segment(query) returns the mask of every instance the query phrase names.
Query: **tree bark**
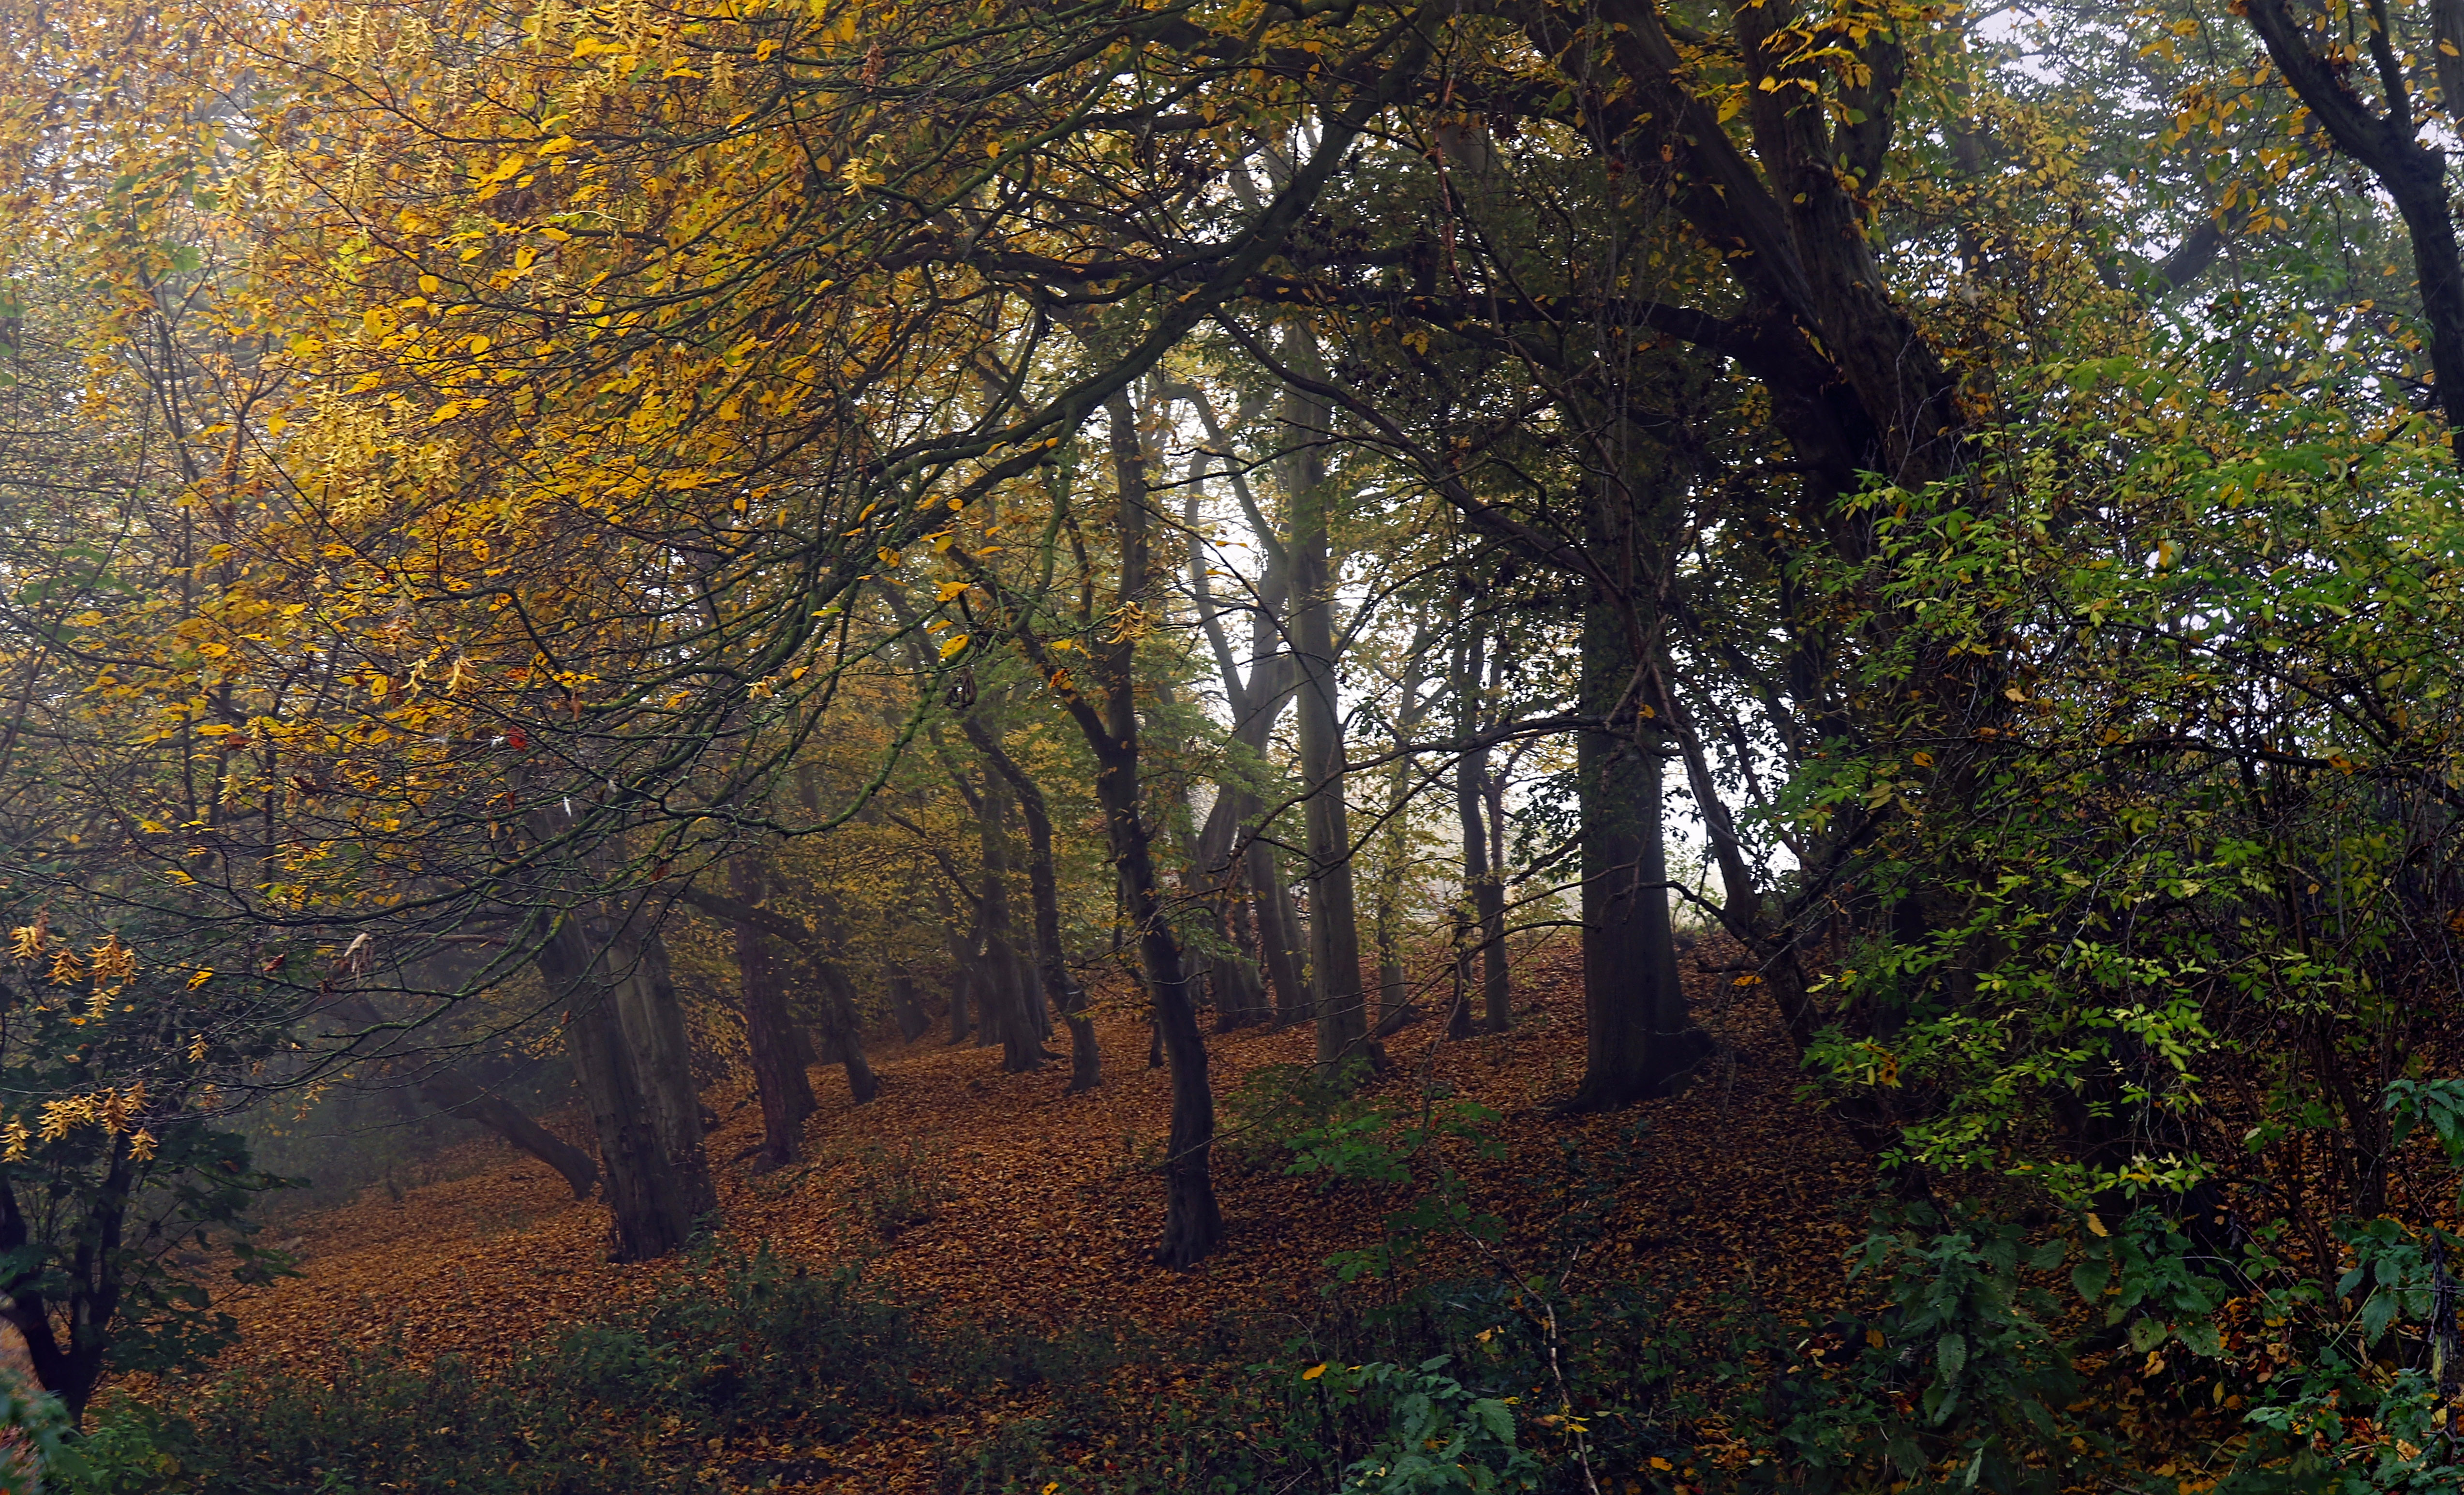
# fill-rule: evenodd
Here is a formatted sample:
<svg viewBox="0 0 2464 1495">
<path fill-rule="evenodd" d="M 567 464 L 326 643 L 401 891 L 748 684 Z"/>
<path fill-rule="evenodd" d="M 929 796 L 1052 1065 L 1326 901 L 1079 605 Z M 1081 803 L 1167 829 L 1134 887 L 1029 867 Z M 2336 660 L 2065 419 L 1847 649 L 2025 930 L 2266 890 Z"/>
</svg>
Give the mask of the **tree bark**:
<svg viewBox="0 0 2464 1495">
<path fill-rule="evenodd" d="M 1488 942 L 1486 899 L 1496 891 L 1490 875 L 1488 837 L 1483 815 L 1486 749 L 1477 748 L 1464 751 L 1456 762 L 1456 799 L 1463 851 L 1463 885 L 1457 914 L 1455 1002 L 1448 1023 L 1449 1038 L 1468 1038 L 1474 1030 L 1473 998 L 1475 962 Z M 1480 693 L 1485 666 L 1484 621 L 1471 618 L 1458 636 L 1454 674 L 1456 730 L 1460 739 L 1473 738 L 1482 726 Z"/>
<path fill-rule="evenodd" d="M 1422 696 L 1429 634 L 1423 614 L 1399 685 L 1400 702 L 1393 722 L 1396 756 L 1388 766 L 1386 806 L 1379 833 L 1382 853 L 1374 890 L 1373 918 L 1378 965 L 1378 995 L 1375 1032 L 1390 1033 L 1404 1021 L 1409 1004 L 1408 985 L 1399 946 L 1406 874 L 1412 856 L 1409 818 L 1414 760 L 1408 745 L 1425 715 L 1428 702 Z"/>
<path fill-rule="evenodd" d="M 673 984 L 664 940 L 656 929 L 643 926 L 648 915 L 638 909 L 611 938 L 609 955 L 623 1034 L 633 1052 L 653 1128 L 686 1206 L 695 1220 L 715 1208 L 716 1197 L 703 1144 L 705 1130 L 698 1088 L 694 1085 L 681 1004 Z"/>
<path fill-rule="evenodd" d="M 1166 916 L 1140 793 L 1133 635 L 1124 631 L 1097 647 L 1094 658 L 1106 691 L 1101 712 L 1046 659 L 1038 661 L 1091 748 L 1098 762 L 1097 787 L 1129 921 L 1135 931 L 1140 964 L 1171 1071 L 1173 1106 L 1163 1168 L 1167 1193 L 1165 1223 L 1155 1259 L 1169 1267 L 1187 1268 L 1210 1254 L 1222 1240 L 1223 1222 L 1210 1179 L 1214 1111 L 1204 1046 L 1179 945 Z M 1116 525 L 1120 555 L 1119 615 L 1153 606 L 1145 459 L 1134 410 L 1125 394 L 1106 402 L 1118 501 Z"/>
<path fill-rule="evenodd" d="M 537 961 L 550 990 L 567 1003 L 563 1026 L 568 1052 L 588 1109 L 599 1147 L 603 1193 L 612 1214 L 613 1257 L 620 1261 L 650 1260 L 680 1248 L 693 1237 L 696 1217 L 685 1186 L 676 1178 L 650 1116 L 649 1105 L 623 1029 L 614 994 L 598 971 L 605 955 L 584 933 L 580 915 L 567 915 L 541 944 Z"/>
<path fill-rule="evenodd" d="M 1009 781 L 999 772 L 986 772 L 979 816 L 981 853 L 980 923 L 983 938 L 977 950 L 982 1028 L 989 1034 L 996 1032 L 1003 1049 L 1003 1070 L 1023 1073 L 1040 1068 L 1049 1057 L 1042 1048 L 1020 978 L 1023 965 L 1016 951 L 1014 923 L 1009 910 L 1009 844 L 1003 822 L 1012 798 Z M 970 723 L 969 737 L 973 741 L 980 728 Z"/>
<path fill-rule="evenodd" d="M 820 987 L 815 1008 L 827 1060 L 843 1065 L 854 1102 L 861 1105 L 878 1094 L 878 1082 L 865 1054 L 854 989 L 841 963 L 835 937 L 826 937 L 796 917 L 697 888 L 687 887 L 677 894 L 680 901 L 712 916 L 755 928 L 798 949 Z M 800 1040 L 796 1051 L 806 1052 Z M 825 908 L 822 917 L 831 918 Z"/>
<path fill-rule="evenodd" d="M 2248 0 L 2243 10 L 2277 69 L 2342 152 L 2372 171 L 2406 220 L 2428 329 L 2436 397 L 2449 426 L 2452 455 L 2464 461 L 2464 256 L 2459 254 L 2443 149 L 2421 142 L 2403 69 L 2392 51 L 2392 40 L 2371 28 L 2385 113 L 2373 111 L 2349 81 L 2361 69 L 2319 55 L 2285 0 Z M 2436 0 L 2432 8 L 2433 36 L 2441 43 L 2464 36 L 2464 12 L 2451 0 Z M 2442 95 L 2464 81 L 2464 60 L 2436 54 Z M 2452 121 L 2464 120 L 2464 100 L 2449 95 L 2442 99 Z"/>
<path fill-rule="evenodd" d="M 825 1040 L 844 1071 L 853 1104 L 866 1104 L 879 1095 L 879 1080 L 869 1065 L 864 1048 L 853 985 L 835 956 L 808 953 L 808 960 L 820 987 L 820 1014 Z"/>
<path fill-rule="evenodd" d="M 1331 429 L 1328 406 L 1297 390 L 1286 390 L 1283 414 L 1288 497 L 1292 507 L 1293 643 L 1299 664 L 1298 716 L 1310 893 L 1309 956 L 1316 993 L 1317 1064 L 1331 1073 L 1347 1059 L 1371 1052 L 1360 963 L 1353 863 L 1346 803 L 1346 757 L 1338 689 L 1330 528 L 1332 495 L 1321 449 Z M 1314 378 L 1316 351 L 1305 334 L 1294 337 L 1294 362 Z"/>
<path fill-rule="evenodd" d="M 456 1069 L 439 1068 L 423 1075 L 416 1084 L 419 1097 L 441 1111 L 471 1120 L 492 1131 L 512 1145 L 554 1169 L 566 1180 L 578 1200 L 588 1198 L 597 1183 L 597 1169 L 588 1154 L 553 1134 L 515 1106 L 486 1092 Z"/>
<path fill-rule="evenodd" d="M 782 974 L 765 934 L 758 926 L 737 919 L 734 931 L 741 986 L 741 1008 L 764 1126 L 764 1140 L 759 1161 L 761 1171 L 785 1166 L 800 1157 L 803 1126 L 817 1107 L 804 1066 L 804 1045 L 789 1013 Z M 761 865 L 748 853 L 731 858 L 732 891 L 737 900 L 757 907 L 767 894 Z"/>
<path fill-rule="evenodd" d="M 1638 665 L 1624 614 L 1595 597 L 1584 608 L 1581 644 L 1583 710 L 1626 730 L 1584 730 L 1577 735 L 1577 772 L 1581 824 L 1582 935 L 1587 1031 L 1585 1072 L 1571 1106 L 1580 1110 L 1605 1110 L 1669 1094 L 1703 1056 L 1704 1043 L 1688 1018 L 1670 924 L 1662 835 L 1663 781 L 1661 732 L 1637 735 L 1633 693 Z"/>
<path fill-rule="evenodd" d="M 1274 847 L 1261 838 L 1252 842 L 1247 854 L 1252 901 L 1258 928 L 1262 961 L 1275 1002 L 1275 1022 L 1280 1026 L 1310 1020 L 1316 1011 L 1315 998 L 1299 958 L 1305 938 Z"/>
<path fill-rule="evenodd" d="M 1044 996 L 1060 1014 L 1071 1036 L 1071 1077 L 1068 1088 L 1072 1094 L 1098 1087 L 1101 1082 L 1100 1054 L 1083 989 L 1070 974 L 1062 942 L 1058 888 L 1048 809 L 1041 788 L 1007 753 L 998 738 L 971 715 L 962 719 L 962 728 L 994 770 L 1015 791 L 1029 835 L 1029 881 L 1034 915 L 1037 968 Z"/>
<path fill-rule="evenodd" d="M 892 1013 L 904 1041 L 913 1044 L 930 1029 L 930 1021 L 923 1009 L 913 974 L 901 965 L 889 974 L 889 995 Z"/>
</svg>

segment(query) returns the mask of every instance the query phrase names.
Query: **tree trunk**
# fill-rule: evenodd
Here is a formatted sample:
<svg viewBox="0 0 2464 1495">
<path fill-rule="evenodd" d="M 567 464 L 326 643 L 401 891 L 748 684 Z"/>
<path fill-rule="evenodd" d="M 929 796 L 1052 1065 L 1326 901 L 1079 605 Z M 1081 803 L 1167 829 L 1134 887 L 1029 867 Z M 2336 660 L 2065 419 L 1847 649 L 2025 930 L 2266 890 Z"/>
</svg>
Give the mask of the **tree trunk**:
<svg viewBox="0 0 2464 1495">
<path fill-rule="evenodd" d="M 597 1183 L 597 1169 L 587 1154 L 554 1135 L 515 1106 L 486 1092 L 455 1068 L 430 1070 L 416 1083 L 420 1098 L 443 1112 L 471 1120 L 492 1131 L 517 1148 L 556 1170 L 572 1188 L 575 1199 L 587 1199 Z"/>
<path fill-rule="evenodd" d="M 568 1052 L 588 1110 L 599 1147 L 603 1193 L 612 1214 L 613 1257 L 620 1261 L 650 1260 L 681 1247 L 692 1236 L 696 1216 L 652 1125 L 640 1076 L 623 1033 L 615 997 L 598 970 L 603 956 L 584 933 L 580 915 L 568 915 L 540 946 L 537 961 L 550 992 L 565 1003 L 564 1031 Z"/>
<path fill-rule="evenodd" d="M 1331 487 L 1321 451 L 1331 419 L 1326 406 L 1293 389 L 1285 394 L 1284 439 L 1294 446 L 1287 458 L 1292 513 L 1293 635 L 1299 665 L 1298 714 L 1310 895 L 1309 957 L 1316 989 L 1317 1064 L 1330 1073 L 1350 1057 L 1369 1052 L 1345 787 L 1346 758 L 1338 688 L 1330 534 Z M 1316 377 L 1314 349 L 1304 335 L 1294 339 L 1295 361 Z"/>
<path fill-rule="evenodd" d="M 1016 793 L 1029 835 L 1029 882 L 1034 915 L 1037 968 L 1045 999 L 1059 1012 L 1071 1036 L 1071 1078 L 1067 1088 L 1074 1094 L 1101 1084 L 1100 1054 L 1083 989 L 1070 974 L 1062 942 L 1058 890 L 1048 809 L 1040 786 L 1007 755 L 999 738 L 971 715 L 961 721 L 964 731 L 999 777 Z"/>
<path fill-rule="evenodd" d="M 1510 978 L 1507 944 L 1504 777 L 1488 769 L 1489 754 L 1484 749 L 1480 755 L 1482 788 L 1486 803 L 1488 835 L 1487 874 L 1477 907 L 1481 922 L 1483 948 L 1483 986 L 1485 1004 L 1485 1024 L 1490 1032 L 1506 1032 L 1510 1021 Z M 1492 660 L 1491 684 L 1500 680 L 1503 649 Z"/>
<path fill-rule="evenodd" d="M 1275 847 L 1261 840 L 1253 842 L 1247 853 L 1252 899 L 1259 934 L 1262 962 L 1275 1000 L 1275 1022 L 1280 1026 L 1311 1019 L 1315 1011 L 1315 1000 L 1299 958 L 1303 938 L 1287 887 L 1283 878 Z"/>
<path fill-rule="evenodd" d="M 1235 865 L 1234 875 L 1221 902 L 1220 934 L 1233 952 L 1238 1017 L 1236 1026 L 1266 1022 L 1272 1015 L 1262 975 L 1261 952 L 1253 922 L 1251 903 L 1245 892 L 1245 858 Z M 1219 991 L 1219 1008 L 1224 1004 L 1224 995 Z"/>
<path fill-rule="evenodd" d="M 931 1025 L 918 996 L 914 978 L 904 966 L 892 968 L 889 976 L 889 994 L 892 1014 L 904 1041 L 912 1044 L 923 1036 Z"/>
<path fill-rule="evenodd" d="M 1664 734 L 1656 730 L 1636 740 L 1635 700 L 1629 691 L 1638 667 L 1626 619 L 1596 597 L 1583 610 L 1582 690 L 1585 715 L 1604 715 L 1625 703 L 1612 729 L 1577 733 L 1577 776 L 1581 824 L 1582 934 L 1587 1032 L 1586 1070 L 1571 1106 L 1586 1110 L 1615 1109 L 1641 1099 L 1667 1095 L 1701 1058 L 1706 1045 L 1688 1019 L 1670 924 L 1662 835 Z"/>
<path fill-rule="evenodd" d="M 741 1008 L 764 1126 L 764 1139 L 758 1166 L 763 1171 L 784 1166 L 800 1157 L 803 1124 L 814 1113 L 816 1103 L 805 1069 L 804 1044 L 790 1016 L 782 974 L 764 932 L 741 919 L 733 926 L 741 984 Z M 732 890 L 738 901 L 758 906 L 767 894 L 762 868 L 753 856 L 740 854 L 731 859 Z"/>
<path fill-rule="evenodd" d="M 1507 1026 L 1507 953 L 1505 949 L 1505 890 L 1497 859 L 1496 812 L 1490 794 L 1489 749 L 1476 746 L 1464 752 L 1456 764 L 1456 798 L 1463 858 L 1463 882 L 1459 917 L 1464 922 L 1458 956 L 1458 1005 L 1448 1031 L 1455 1037 L 1468 1037 L 1475 1024 L 1472 1006 L 1474 955 L 1478 959 L 1485 1013 L 1480 1025 L 1498 1033 Z M 1455 679 L 1457 734 L 1468 740 L 1487 725 L 1481 693 L 1486 665 L 1486 637 L 1484 624 L 1474 621 L 1459 640 Z"/>
<path fill-rule="evenodd" d="M 1173 1106 L 1163 1168 L 1167 1189 L 1165 1226 L 1155 1259 L 1173 1268 L 1191 1266 L 1212 1252 L 1222 1239 L 1223 1224 L 1210 1177 L 1214 1116 L 1206 1053 L 1178 943 L 1167 919 L 1141 802 L 1133 636 L 1124 633 L 1097 648 L 1095 661 L 1107 690 L 1101 715 L 1082 694 L 1065 691 L 1063 698 L 1098 760 L 1097 788 L 1129 921 L 1136 932 L 1139 960 L 1171 1071 Z M 1106 404 L 1118 498 L 1121 607 L 1153 606 L 1145 462 L 1134 410 L 1126 395 L 1116 395 Z"/>
<path fill-rule="evenodd" d="M 865 1054 L 853 985 L 837 960 L 817 953 L 807 953 L 820 988 L 820 1017 L 825 1044 L 843 1068 L 854 1104 L 869 1103 L 879 1092 L 879 1082 Z"/>
<path fill-rule="evenodd" d="M 1410 1002 L 1399 945 L 1407 872 L 1413 856 L 1409 819 L 1414 759 L 1408 746 L 1425 715 L 1427 704 L 1421 693 L 1426 677 L 1425 651 L 1429 642 L 1425 610 L 1416 624 L 1416 637 L 1399 686 L 1399 702 L 1393 722 L 1396 756 L 1388 766 L 1386 802 L 1379 833 L 1381 849 L 1374 893 L 1373 918 L 1378 965 L 1378 999 L 1375 1033 L 1390 1033 L 1404 1021 Z"/>
<path fill-rule="evenodd" d="M 1456 912 L 1454 1000 L 1447 1029 L 1449 1038 L 1467 1039 L 1474 1031 L 1472 973 L 1485 931 L 1481 899 L 1489 879 L 1487 832 L 1483 818 L 1485 749 L 1464 749 L 1455 764 L 1457 808 L 1463 852 L 1463 885 Z M 1457 637 L 1452 686 L 1455 697 L 1455 729 L 1459 738 L 1469 739 L 1482 726 L 1480 692 L 1485 667 L 1485 624 L 1477 618 L 1468 620 Z M 1472 594 L 1466 584 L 1464 601 Z"/>
<path fill-rule="evenodd" d="M 979 912 L 984 939 L 979 948 L 979 1001 L 985 1032 L 997 1031 L 1003 1049 L 1003 1069 L 1010 1073 L 1039 1069 L 1049 1056 L 1041 1047 L 1021 976 L 1023 966 L 1016 949 L 1014 925 L 1009 909 L 1009 846 L 1004 823 L 1012 798 L 1010 782 L 1001 773 L 986 771 L 979 818 L 982 868 Z M 972 740 L 980 728 L 975 726 L 968 734 Z"/>
<path fill-rule="evenodd" d="M 865 1056 L 854 989 L 838 957 L 841 945 L 834 909 L 825 901 L 815 914 L 824 927 L 820 932 L 801 919 L 739 900 L 688 886 L 677 894 L 682 901 L 713 916 L 750 926 L 799 950 L 813 974 L 819 993 L 815 1003 L 822 1041 L 818 1052 L 798 1027 L 789 1027 L 788 1041 L 799 1064 L 825 1059 L 845 1066 L 854 1102 L 861 1104 L 876 1096 L 879 1085 Z"/>
<path fill-rule="evenodd" d="M 644 1098 L 649 1109 L 650 1119 L 683 1199 L 695 1220 L 715 1209 L 717 1201 L 703 1145 L 703 1110 L 692 1074 L 690 1047 L 663 938 L 655 928 L 643 927 L 648 915 L 639 910 L 614 936 L 609 956 L 623 1033 L 634 1055 Z"/>
</svg>

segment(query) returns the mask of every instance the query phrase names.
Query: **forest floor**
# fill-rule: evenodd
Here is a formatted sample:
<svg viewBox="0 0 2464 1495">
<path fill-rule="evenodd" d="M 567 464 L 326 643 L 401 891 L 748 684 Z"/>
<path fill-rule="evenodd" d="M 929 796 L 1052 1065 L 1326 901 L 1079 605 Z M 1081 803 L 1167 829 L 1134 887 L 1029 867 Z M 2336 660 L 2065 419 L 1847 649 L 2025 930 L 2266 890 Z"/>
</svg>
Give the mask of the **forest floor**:
<svg viewBox="0 0 2464 1495">
<path fill-rule="evenodd" d="M 1162 1188 L 1151 1166 L 1169 1120 L 1165 1074 L 1146 1067 L 1148 1030 L 1127 1012 L 1099 1021 L 1106 1084 L 1086 1095 L 1066 1094 L 1067 1062 L 1021 1076 L 1001 1073 L 999 1048 L 947 1047 L 939 1034 L 874 1049 L 880 1097 L 855 1108 L 836 1068 L 819 1070 L 803 1164 L 759 1176 L 737 1155 L 759 1139 L 759 1111 L 743 1092 L 710 1095 L 723 1121 L 709 1138 L 729 1241 L 819 1266 L 864 1261 L 871 1280 L 952 1321 L 1012 1330 L 1106 1324 L 1169 1337 L 1244 1320 L 1304 1319 L 1320 1307 L 1328 1254 L 1375 1242 L 1388 1202 L 1261 1167 L 1218 1162 L 1227 1244 L 1194 1271 L 1169 1272 L 1149 1262 L 1162 1223 Z M 1568 1206 L 1566 1143 L 1615 1168 L 1615 1205 L 1581 1275 L 1692 1282 L 1744 1289 L 1811 1320 L 1831 1313 L 1845 1294 L 1841 1256 L 1861 1225 L 1870 1178 L 1861 1155 L 1837 1124 L 1794 1094 L 1802 1079 L 1768 998 L 1720 973 L 1716 945 L 1683 956 L 1694 1010 L 1721 1048 L 1686 1094 L 1603 1117 L 1553 1113 L 1582 1069 L 1581 987 L 1573 949 L 1560 944 L 1520 960 L 1509 1032 L 1441 1044 L 1435 1020 L 1405 1028 L 1387 1044 L 1395 1062 L 1494 1110 L 1502 1157 L 1463 1160 L 1476 1206 L 1506 1220 L 1499 1260 L 1522 1271 L 1547 1266 L 1553 1228 Z M 274 1231 L 302 1259 L 299 1277 L 225 1296 L 244 1333 L 231 1362 L 311 1374 L 346 1352 L 397 1342 L 415 1359 L 448 1352 L 495 1365 L 559 1329 L 655 1292 L 676 1264 L 611 1264 L 603 1205 L 580 1200 L 545 1167 L 490 1139 L 469 1143 L 439 1180 L 394 1192 L 383 1186 Z M 929 1447 L 967 1443 L 1023 1409 L 1024 1401 L 874 1430 L 832 1447 L 790 1444 L 712 1450 L 714 1461 L 804 1460 L 821 1477 L 795 1489 L 869 1492 L 929 1487 Z M 1307 1061 L 1313 1035 L 1302 1026 L 1208 1035 L 1219 1098 L 1262 1067 Z M 922 1216 L 884 1239 L 882 1220 Z"/>
</svg>

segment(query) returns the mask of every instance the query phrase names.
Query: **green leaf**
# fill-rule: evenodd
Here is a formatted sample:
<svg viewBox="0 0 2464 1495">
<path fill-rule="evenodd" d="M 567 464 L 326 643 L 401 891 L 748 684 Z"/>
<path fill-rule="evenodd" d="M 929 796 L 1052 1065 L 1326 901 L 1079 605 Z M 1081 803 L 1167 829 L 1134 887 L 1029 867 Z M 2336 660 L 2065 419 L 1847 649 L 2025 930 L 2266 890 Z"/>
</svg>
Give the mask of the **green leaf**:
<svg viewBox="0 0 2464 1495">
<path fill-rule="evenodd" d="M 1947 1388 L 1957 1380 L 1964 1370 L 1968 1357 L 1968 1345 L 1963 1335 L 1954 1331 L 1944 1335 L 1937 1345 L 1937 1365 L 1941 1384 Z"/>
<path fill-rule="evenodd" d="M 2171 1330 L 2164 1321 L 2149 1317 L 2142 1317 L 2133 1321 L 2128 1330 L 2128 1341 L 2133 1352 L 2143 1353 L 2150 1352 L 2165 1342 Z"/>
<path fill-rule="evenodd" d="M 2365 1304 L 2362 1312 L 2363 1345 L 2366 1348 L 2374 1346 L 2393 1318 L 2397 1306 L 2397 1296 L 2389 1291 L 2375 1292 Z"/>
</svg>

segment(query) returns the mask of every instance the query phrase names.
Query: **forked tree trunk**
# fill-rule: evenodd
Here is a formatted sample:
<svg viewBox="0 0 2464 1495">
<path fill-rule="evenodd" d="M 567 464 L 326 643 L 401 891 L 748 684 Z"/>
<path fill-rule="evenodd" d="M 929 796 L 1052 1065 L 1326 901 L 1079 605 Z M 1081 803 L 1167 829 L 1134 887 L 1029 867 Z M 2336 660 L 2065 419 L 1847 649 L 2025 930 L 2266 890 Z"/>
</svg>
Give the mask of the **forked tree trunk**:
<svg viewBox="0 0 2464 1495">
<path fill-rule="evenodd" d="M 1100 1053 L 1083 989 L 1070 974 L 1062 942 L 1058 888 L 1048 807 L 1040 787 L 1010 756 L 990 730 L 970 715 L 962 721 L 963 730 L 995 772 L 1015 792 L 1029 834 L 1029 877 L 1035 925 L 1036 965 L 1044 998 L 1060 1015 L 1071 1037 L 1071 1078 L 1067 1088 L 1073 1093 L 1093 1088 L 1101 1084 Z"/>
<path fill-rule="evenodd" d="M 790 1028 L 791 1050 L 799 1064 L 818 1060 L 844 1065 L 854 1102 L 861 1104 L 876 1096 L 879 1086 L 864 1052 L 854 990 L 837 957 L 837 940 L 817 932 L 801 919 L 735 898 L 687 886 L 678 894 L 679 900 L 712 916 L 755 929 L 798 950 L 812 973 L 817 986 L 815 1008 L 821 1042 L 817 1048 L 798 1029 Z M 819 913 L 825 922 L 833 916 L 826 903 Z"/>
</svg>

